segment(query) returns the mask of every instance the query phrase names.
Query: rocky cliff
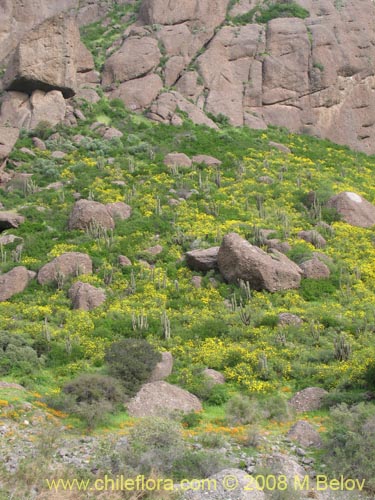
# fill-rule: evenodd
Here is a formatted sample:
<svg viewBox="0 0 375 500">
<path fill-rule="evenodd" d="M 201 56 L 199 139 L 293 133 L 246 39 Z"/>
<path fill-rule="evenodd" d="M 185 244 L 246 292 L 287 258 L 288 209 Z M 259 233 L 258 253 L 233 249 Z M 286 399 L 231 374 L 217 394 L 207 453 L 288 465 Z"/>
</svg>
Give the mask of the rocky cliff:
<svg viewBox="0 0 375 500">
<path fill-rule="evenodd" d="M 298 17 L 265 16 L 272 6 L 269 2 L 260 5 L 254 0 L 174 0 L 146 0 L 134 4 L 135 15 L 107 51 L 107 58 L 99 73 L 95 71 L 93 57 L 79 41 L 77 26 L 103 18 L 104 25 L 109 26 L 107 12 L 116 4 L 132 4 L 131 0 L 105 1 L 97 2 L 72 0 L 54 1 L 36 0 L 28 7 L 18 0 L 1 2 L 0 60 L 6 69 L 3 81 L 4 92 L 0 126 L 35 127 L 40 120 L 74 122 L 74 111 L 69 100 L 76 92 L 83 98 L 96 99 L 94 88 L 100 85 L 108 96 L 122 99 L 128 107 L 136 111 L 146 111 L 151 119 L 176 125 L 182 122 L 179 111 L 185 112 L 194 122 L 216 127 L 215 119 L 226 117 L 232 125 L 266 129 L 269 124 L 286 127 L 294 132 L 316 135 L 367 153 L 375 153 L 375 3 L 371 0 L 298 0 L 298 5 L 287 2 L 275 2 L 295 6 Z"/>
</svg>

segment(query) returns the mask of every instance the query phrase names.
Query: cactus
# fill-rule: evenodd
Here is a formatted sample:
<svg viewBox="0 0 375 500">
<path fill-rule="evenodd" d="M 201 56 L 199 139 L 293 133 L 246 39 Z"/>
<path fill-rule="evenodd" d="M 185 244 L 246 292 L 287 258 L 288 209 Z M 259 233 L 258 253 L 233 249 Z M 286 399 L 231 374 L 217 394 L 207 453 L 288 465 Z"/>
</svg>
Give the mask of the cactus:
<svg viewBox="0 0 375 500">
<path fill-rule="evenodd" d="M 340 361 L 347 361 L 349 358 L 351 354 L 352 349 L 350 344 L 346 339 L 344 335 L 339 335 L 334 339 L 334 344 L 335 358 Z"/>
<path fill-rule="evenodd" d="M 167 340 L 171 338 L 171 332 L 170 321 L 168 317 L 167 312 L 164 310 L 161 317 L 161 322 L 164 336 Z"/>
<path fill-rule="evenodd" d="M 132 313 L 132 325 L 133 331 L 141 331 L 141 332 L 148 329 L 149 325 L 148 323 L 148 319 L 147 315 L 142 312 L 142 313 L 137 315 L 134 313 Z"/>
<path fill-rule="evenodd" d="M 241 306 L 239 315 L 242 322 L 245 326 L 250 326 L 252 317 L 251 312 L 249 308 L 245 308 Z"/>
</svg>

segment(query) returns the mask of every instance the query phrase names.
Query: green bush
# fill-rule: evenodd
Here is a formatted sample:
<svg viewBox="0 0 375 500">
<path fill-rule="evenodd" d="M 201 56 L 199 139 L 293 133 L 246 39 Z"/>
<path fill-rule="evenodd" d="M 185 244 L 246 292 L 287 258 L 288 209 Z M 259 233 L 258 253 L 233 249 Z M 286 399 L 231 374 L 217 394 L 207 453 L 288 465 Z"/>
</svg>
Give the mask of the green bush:
<svg viewBox="0 0 375 500">
<path fill-rule="evenodd" d="M 233 426 L 249 424 L 257 422 L 261 417 L 261 410 L 258 403 L 248 397 L 241 394 L 237 394 L 227 401 L 226 410 L 226 418 L 229 424 Z"/>
<path fill-rule="evenodd" d="M 375 468 L 374 453 L 375 431 L 375 406 L 368 403 L 361 403 L 350 408 L 344 403 L 331 410 L 331 416 L 333 424 L 331 428 L 328 432 L 324 448 L 325 453 L 324 460 L 327 466 L 327 471 L 334 477 L 341 475 L 367 481 L 365 486 L 369 489 L 375 489 Z"/>
<path fill-rule="evenodd" d="M 161 358 L 161 354 L 156 351 L 146 340 L 130 338 L 113 343 L 106 351 L 105 358 L 110 374 L 116 378 L 120 379 L 125 389 L 126 394 L 130 396 L 136 394 L 143 383 L 147 382 L 154 368 Z"/>
<path fill-rule="evenodd" d="M 110 403 L 119 403 L 123 398 L 123 390 L 118 380 L 101 374 L 83 374 L 66 384 L 63 388 L 63 392 L 74 396 L 76 403 L 84 403 L 93 404 L 99 401 L 107 401 Z"/>
<path fill-rule="evenodd" d="M 343 391 L 336 390 L 331 392 L 324 396 L 322 403 L 323 407 L 328 408 L 334 407 L 344 403 L 350 406 L 363 402 L 365 398 L 365 394 L 363 392 L 351 391 L 347 391 L 343 392 Z"/>
<path fill-rule="evenodd" d="M 224 384 L 217 384 L 213 386 L 209 395 L 206 399 L 206 402 L 211 405 L 216 406 L 220 406 L 228 401 L 230 397 L 227 386 Z"/>
<path fill-rule="evenodd" d="M 202 416 L 199 412 L 192 411 L 191 412 L 183 414 L 181 421 L 182 425 L 187 428 L 193 428 L 198 426 L 202 420 Z"/>
<path fill-rule="evenodd" d="M 313 253 L 310 247 L 305 243 L 301 242 L 293 246 L 293 247 L 287 254 L 289 258 L 290 259 L 299 265 L 300 264 L 307 260 L 309 260 L 313 258 Z"/>
<path fill-rule="evenodd" d="M 0 375 L 7 375 L 11 373 L 15 373 L 30 374 L 36 371 L 44 362 L 44 357 L 39 357 L 36 351 L 29 345 L 32 342 L 28 342 L 27 339 L 17 335 L 8 334 L 5 332 L 0 332 Z"/>
<path fill-rule="evenodd" d="M 285 0 L 263 6 L 256 6 L 248 12 L 241 15 L 236 16 L 231 20 L 236 24 L 245 25 L 253 22 L 262 23 L 266 23 L 276 18 L 293 17 L 304 19 L 309 16 L 309 12 L 305 9 L 293 1 Z"/>
<path fill-rule="evenodd" d="M 312 301 L 321 300 L 326 295 L 332 294 L 337 290 L 331 279 L 318 279 L 306 278 L 301 281 L 300 292 L 303 298 L 308 301 Z"/>
<path fill-rule="evenodd" d="M 176 460 L 182 457 L 185 449 L 185 444 L 183 440 L 181 424 L 171 420 L 158 417 L 149 417 L 138 421 L 135 426 L 131 428 L 126 445 L 123 450 L 123 460 L 140 473 L 144 474 L 148 474 L 152 471 L 160 473 L 169 474 L 173 471 Z"/>
<path fill-rule="evenodd" d="M 91 429 L 106 419 L 109 413 L 113 412 L 117 406 L 124 398 L 123 389 L 119 381 L 110 377 L 99 374 L 83 374 L 66 384 L 60 393 L 52 397 L 46 399 L 47 404 L 56 409 L 75 414 L 86 422 L 88 428 Z"/>
</svg>

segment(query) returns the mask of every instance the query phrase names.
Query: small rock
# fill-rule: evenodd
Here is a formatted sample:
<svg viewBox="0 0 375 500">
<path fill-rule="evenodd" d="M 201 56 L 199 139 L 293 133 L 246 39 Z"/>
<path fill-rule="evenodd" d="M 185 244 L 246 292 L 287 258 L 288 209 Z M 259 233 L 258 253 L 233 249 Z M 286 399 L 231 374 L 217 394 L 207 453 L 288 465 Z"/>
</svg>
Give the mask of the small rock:
<svg viewBox="0 0 375 500">
<path fill-rule="evenodd" d="M 314 258 L 303 262 L 300 264 L 300 268 L 303 270 L 303 274 L 305 278 L 320 279 L 325 279 L 330 277 L 330 271 L 326 264 L 317 258 Z"/>
<path fill-rule="evenodd" d="M 269 146 L 275 148 L 284 153 L 290 154 L 291 152 L 290 148 L 282 144 L 276 142 L 270 141 L 269 142 Z"/>
<path fill-rule="evenodd" d="M 36 148 L 40 150 L 46 150 L 47 148 L 45 144 L 41 139 L 37 137 L 33 137 L 32 140 L 33 143 Z"/>
<path fill-rule="evenodd" d="M 220 372 L 213 369 L 207 368 L 203 371 L 203 375 L 210 379 L 214 384 L 215 385 L 219 384 L 223 384 L 225 383 L 225 379 L 224 375 Z"/>
<path fill-rule="evenodd" d="M 67 154 L 61 151 L 54 151 L 51 155 L 52 158 L 57 159 L 63 159 L 66 155 Z"/>
<path fill-rule="evenodd" d="M 324 248 L 326 245 L 326 240 L 321 236 L 319 232 L 315 230 L 309 230 L 307 231 L 301 231 L 298 233 L 298 237 L 310 243 L 316 247 L 317 248 Z"/>
<path fill-rule="evenodd" d="M 132 266 L 132 264 L 129 258 L 125 256 L 121 255 L 118 257 L 118 261 L 121 267 L 127 267 Z"/>
<path fill-rule="evenodd" d="M 289 401 L 289 405 L 293 407 L 298 413 L 302 413 L 306 411 L 312 411 L 320 409 L 322 404 L 322 401 L 325 395 L 328 394 L 324 389 L 316 387 L 309 387 L 296 393 Z"/>
</svg>

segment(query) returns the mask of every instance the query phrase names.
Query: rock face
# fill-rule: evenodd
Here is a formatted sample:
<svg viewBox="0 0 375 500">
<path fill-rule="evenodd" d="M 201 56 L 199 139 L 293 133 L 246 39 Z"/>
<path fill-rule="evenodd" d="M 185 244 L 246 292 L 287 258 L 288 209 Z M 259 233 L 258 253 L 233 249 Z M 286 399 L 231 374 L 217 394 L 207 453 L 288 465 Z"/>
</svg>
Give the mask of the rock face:
<svg viewBox="0 0 375 500">
<path fill-rule="evenodd" d="M 45 92 L 41 90 L 35 90 L 30 96 L 24 92 L 12 91 L 8 92 L 5 97 L 1 108 L 0 123 L 18 128 L 33 129 L 41 122 L 48 122 L 52 127 L 64 120 L 66 112 L 66 102 L 61 92 L 56 90 Z"/>
<path fill-rule="evenodd" d="M 301 446 L 306 447 L 319 447 L 322 445 L 322 441 L 318 433 L 310 423 L 304 420 L 301 420 L 295 423 L 288 432 L 287 437 L 292 440 L 297 441 Z"/>
<path fill-rule="evenodd" d="M 135 417 L 158 416 L 164 416 L 175 411 L 189 412 L 202 410 L 202 405 L 198 398 L 192 394 L 174 385 L 169 384 L 163 381 L 156 381 L 144 385 L 137 394 L 129 403 L 127 406 L 129 414 Z"/>
<path fill-rule="evenodd" d="M 375 225 L 375 206 L 357 194 L 352 192 L 343 192 L 333 197 L 327 202 L 327 206 L 335 209 L 341 216 L 344 221 L 354 226 L 363 227 L 371 227 Z"/>
<path fill-rule="evenodd" d="M 86 254 L 75 252 L 68 252 L 56 258 L 41 268 L 38 273 L 37 278 L 38 283 L 42 285 L 52 282 L 57 281 L 59 278 L 64 279 L 71 276 L 77 276 L 83 274 L 92 274 L 92 262 L 90 257 Z"/>
<path fill-rule="evenodd" d="M 218 260 L 219 247 L 213 247 L 208 249 L 200 250 L 196 250 L 190 251 L 186 253 L 186 262 L 190 269 L 197 271 L 201 271 L 205 272 L 218 267 L 217 258 Z"/>
<path fill-rule="evenodd" d="M 45 91 L 58 90 L 66 97 L 71 97 L 75 94 L 76 80 L 76 48 L 80 42 L 79 32 L 76 24 L 72 18 L 60 14 L 47 20 L 28 33 L 21 41 L 11 58 L 4 76 L 4 87 L 8 90 L 16 90 L 30 94 L 36 89 Z"/>
<path fill-rule="evenodd" d="M 72 302 L 73 309 L 79 309 L 87 311 L 91 310 L 103 304 L 106 299 L 106 295 L 104 290 L 95 287 L 87 283 L 80 282 L 76 282 L 69 290 L 68 294 Z"/>
<path fill-rule="evenodd" d="M 2 163 L 9 155 L 18 139 L 19 135 L 19 131 L 17 128 L 11 127 L 0 126 L 0 168 Z"/>
<path fill-rule="evenodd" d="M 248 281 L 252 289 L 259 290 L 267 290 L 271 292 L 299 287 L 302 273 L 301 269 L 284 255 L 274 250 L 269 254 L 257 247 L 252 245 L 235 233 L 230 233 L 224 237 L 223 241 L 218 253 L 218 266 L 221 273 L 228 283 L 237 283 L 239 280 Z"/>
<path fill-rule="evenodd" d="M 288 127 L 292 131 L 321 136 L 369 153 L 375 152 L 375 123 L 373 119 L 375 108 L 375 69 L 366 62 L 374 60 L 375 50 L 372 21 L 375 11 L 373 0 L 364 0 L 359 10 L 355 0 L 348 0 L 338 8 L 336 0 L 303 0 L 299 2 L 310 14 L 306 19 L 292 18 L 276 18 L 264 25 L 254 22 L 242 26 L 224 25 L 228 0 L 185 1 L 143 0 L 137 23 L 127 29 L 121 47 L 109 57 L 105 67 L 103 82 L 110 92 L 135 110 L 150 106 L 149 117 L 155 120 L 180 125 L 181 119 L 176 111 L 185 111 L 194 122 L 215 126 L 206 113 L 226 116 L 232 125 L 263 129 L 269 124 Z M 251 0 L 243 0 L 232 7 L 229 16 L 251 11 L 257 4 Z M 176 90 L 158 95 L 162 87 L 176 87 Z M 114 90 L 113 85 L 116 79 L 120 86 Z M 142 91 L 136 91 L 138 79 Z M 195 63 L 193 70 L 190 65 L 193 59 Z M 143 80 L 147 78 L 148 86 Z"/>
<path fill-rule="evenodd" d="M 124 41 L 121 48 L 110 57 L 105 64 L 102 81 L 103 85 L 110 85 L 117 81 L 121 83 L 142 77 L 146 75 L 156 68 L 159 62 L 161 55 L 157 40 L 148 36 L 141 37 L 135 36 L 131 36 Z"/>
<path fill-rule="evenodd" d="M 69 219 L 68 226 L 69 230 L 77 229 L 86 230 L 95 227 L 99 227 L 106 229 L 112 229 L 115 227 L 115 223 L 106 206 L 98 202 L 82 199 L 75 203 Z"/>
<path fill-rule="evenodd" d="M 0 211 L 0 232 L 5 230 L 8 229 L 12 229 L 16 228 L 25 221 L 25 218 L 15 212 L 9 211 Z"/>
<path fill-rule="evenodd" d="M 0 62 L 3 62 L 16 47 L 23 36 L 36 26 L 52 16 L 72 8 L 76 8 L 78 4 L 77 0 L 33 0 L 33 2 L 25 2 L 21 0 L 13 0 L 8 2 L 4 0 L 1 4 L 0 46 L 1 47 Z"/>
<path fill-rule="evenodd" d="M 163 380 L 168 377 L 172 373 L 173 365 L 173 355 L 169 352 L 161 352 L 162 359 L 157 364 L 152 373 L 150 378 L 150 382 L 154 382 Z"/>
<path fill-rule="evenodd" d="M 325 395 L 328 394 L 324 389 L 315 387 L 310 387 L 296 393 L 290 401 L 289 399 L 289 404 L 299 413 L 307 411 L 313 411 L 319 409 L 321 406 L 322 400 Z"/>
<path fill-rule="evenodd" d="M 22 266 L 13 268 L 13 269 L 4 275 L 0 275 L 0 302 L 5 301 L 12 297 L 15 294 L 23 292 L 28 284 L 30 278 L 27 268 Z"/>
<path fill-rule="evenodd" d="M 209 477 L 206 481 L 213 481 L 209 484 L 215 484 L 215 488 L 209 489 L 202 496 L 202 491 L 195 491 L 192 489 L 184 492 L 182 498 L 184 500 L 202 500 L 203 497 L 208 500 L 265 500 L 266 498 L 265 494 L 261 489 L 261 485 L 259 484 L 257 489 L 256 479 L 251 485 L 252 491 L 250 491 L 249 475 L 246 471 L 239 469 L 226 469 Z M 230 487 L 229 483 L 233 481 L 232 485 L 235 485 L 235 488 Z M 227 493 L 230 489 L 230 494 Z M 230 480 L 228 483 L 228 477 Z"/>
</svg>

